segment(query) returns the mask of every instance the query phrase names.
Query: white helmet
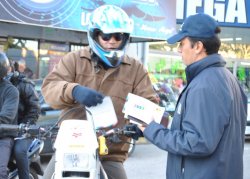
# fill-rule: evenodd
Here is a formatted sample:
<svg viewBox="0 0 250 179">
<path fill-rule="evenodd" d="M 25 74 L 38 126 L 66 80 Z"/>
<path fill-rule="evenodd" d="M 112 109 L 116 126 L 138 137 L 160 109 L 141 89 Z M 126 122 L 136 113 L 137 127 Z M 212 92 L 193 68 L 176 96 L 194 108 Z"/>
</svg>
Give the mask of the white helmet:
<svg viewBox="0 0 250 179">
<path fill-rule="evenodd" d="M 115 67 L 119 66 L 125 53 L 127 45 L 129 41 L 130 33 L 132 32 L 133 28 L 133 22 L 126 13 L 125 11 L 118 7 L 113 5 L 103 5 L 94 10 L 91 15 L 89 20 L 88 33 L 88 39 L 90 48 L 91 48 L 96 55 L 98 55 L 103 62 L 110 67 Z M 96 40 L 98 35 L 97 34 L 101 32 L 106 34 L 117 33 L 123 33 L 123 36 L 122 43 L 119 48 L 113 50 L 107 51 L 101 47 L 97 40 Z"/>
</svg>

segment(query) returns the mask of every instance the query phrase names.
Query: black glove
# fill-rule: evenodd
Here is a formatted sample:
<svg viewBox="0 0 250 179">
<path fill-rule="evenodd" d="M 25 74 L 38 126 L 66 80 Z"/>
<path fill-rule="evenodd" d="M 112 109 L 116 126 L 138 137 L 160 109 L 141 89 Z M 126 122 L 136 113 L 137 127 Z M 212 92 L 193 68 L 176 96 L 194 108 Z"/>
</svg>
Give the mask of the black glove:
<svg viewBox="0 0 250 179">
<path fill-rule="evenodd" d="M 140 138 L 138 137 L 143 137 L 143 133 L 136 124 L 128 124 L 127 126 L 126 124 L 124 128 L 125 132 L 125 136 L 133 138 L 134 140 L 138 140 Z"/>
<path fill-rule="evenodd" d="M 104 95 L 94 90 L 87 87 L 82 86 L 78 85 L 73 88 L 72 95 L 75 100 L 81 104 L 86 106 L 88 107 L 95 106 L 99 103 L 102 103 L 103 101 Z"/>
</svg>

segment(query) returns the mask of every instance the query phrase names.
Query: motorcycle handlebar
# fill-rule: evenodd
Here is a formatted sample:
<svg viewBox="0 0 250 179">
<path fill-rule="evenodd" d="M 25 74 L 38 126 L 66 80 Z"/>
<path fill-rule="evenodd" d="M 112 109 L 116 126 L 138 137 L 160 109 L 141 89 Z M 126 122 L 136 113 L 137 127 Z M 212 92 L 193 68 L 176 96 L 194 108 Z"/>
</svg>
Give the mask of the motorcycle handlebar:
<svg viewBox="0 0 250 179">
<path fill-rule="evenodd" d="M 34 135 L 38 135 L 45 132 L 45 130 L 39 126 L 33 125 L 29 125 L 31 126 L 26 126 L 24 129 L 25 133 L 27 133 L 33 136 Z"/>
<path fill-rule="evenodd" d="M 134 132 L 136 131 L 128 130 L 125 128 L 115 128 L 111 129 L 105 132 L 103 132 L 104 137 L 107 137 L 113 135 L 126 135 L 124 136 L 129 135 L 136 133 Z"/>
<path fill-rule="evenodd" d="M 12 137 L 16 137 L 18 136 L 18 132 L 20 129 L 19 130 L 20 126 L 18 125 L 4 124 L 0 124 L 0 134 L 1 136 L 10 137 L 10 136 Z"/>
<path fill-rule="evenodd" d="M 101 132 L 102 136 L 103 136 L 109 140 L 110 142 L 115 143 L 120 143 L 121 141 L 120 137 L 118 136 L 123 135 L 128 137 L 130 136 L 136 133 L 135 132 L 135 131 L 128 130 L 124 127 L 125 128 L 114 128 L 107 131 L 103 131 Z"/>
<path fill-rule="evenodd" d="M 22 124 L 18 125 L 8 124 L 0 124 L 0 135 L 3 136 L 9 136 L 16 137 L 20 135 L 21 134 L 29 134 L 33 136 L 38 135 L 42 132 L 44 131 L 44 129 L 38 126 L 34 125 L 30 125 Z"/>
</svg>

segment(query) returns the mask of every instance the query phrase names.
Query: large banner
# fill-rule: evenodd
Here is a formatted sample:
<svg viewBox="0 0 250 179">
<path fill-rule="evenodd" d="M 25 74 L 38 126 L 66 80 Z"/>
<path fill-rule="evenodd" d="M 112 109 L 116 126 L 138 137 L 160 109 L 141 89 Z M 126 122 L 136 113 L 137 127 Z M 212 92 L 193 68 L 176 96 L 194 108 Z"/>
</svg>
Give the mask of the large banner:
<svg viewBox="0 0 250 179">
<path fill-rule="evenodd" d="M 152 39 L 165 39 L 174 32 L 176 24 L 176 1 L 170 0 L 99 0 L 0 0 L 0 21 L 4 21 L 18 23 L 42 26 L 73 30 L 82 31 L 87 31 L 87 23 L 90 13 L 96 8 L 104 4 L 112 4 L 120 7 L 127 12 L 134 21 L 135 27 L 131 37 L 138 37 Z"/>
<path fill-rule="evenodd" d="M 250 27 L 250 0 L 176 0 L 177 5 L 177 12 L 176 16 L 177 20 L 177 23 L 182 23 L 184 19 L 190 15 L 191 15 L 195 14 L 199 12 L 208 14 L 212 16 L 216 19 L 217 19 L 219 23 L 221 26 L 240 27 Z"/>
</svg>

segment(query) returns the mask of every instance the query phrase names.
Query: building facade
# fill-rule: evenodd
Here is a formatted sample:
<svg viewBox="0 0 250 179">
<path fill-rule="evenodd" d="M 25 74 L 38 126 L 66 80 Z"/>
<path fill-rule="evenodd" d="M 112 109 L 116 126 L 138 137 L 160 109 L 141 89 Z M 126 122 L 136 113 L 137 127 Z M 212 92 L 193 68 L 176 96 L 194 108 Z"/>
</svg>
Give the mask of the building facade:
<svg viewBox="0 0 250 179">
<path fill-rule="evenodd" d="M 132 36 L 129 50 L 129 54 L 144 62 L 155 81 L 175 83 L 179 86 L 185 82 L 184 67 L 178 54 L 176 46 L 170 46 L 163 42 L 176 30 L 179 28 L 185 18 L 192 14 L 200 12 L 206 13 L 217 19 L 222 28 L 221 38 L 223 43 L 220 53 L 226 58 L 228 67 L 240 80 L 242 84 L 248 88 L 249 81 L 250 49 L 250 1 L 244 0 L 222 0 L 218 1 L 210 0 L 178 0 L 174 1 L 170 0 L 132 0 L 124 2 L 108 0 L 73 0 L 69 1 L 61 0 L 51 0 L 47 1 L 31 0 L 2 0 L 0 6 L 1 11 L 0 18 L 0 51 L 4 51 L 11 60 L 18 61 L 22 69 L 26 71 L 32 79 L 44 78 L 65 53 L 79 49 L 88 44 L 87 37 L 87 21 L 92 10 L 103 4 L 113 4 L 122 7 L 129 15 L 133 19 L 135 26 Z M 160 47 L 155 49 L 155 45 Z"/>
<path fill-rule="evenodd" d="M 79 49 L 83 46 L 88 45 L 87 36 L 87 23 L 91 12 L 96 8 L 104 4 L 111 4 L 119 6 L 126 11 L 133 21 L 135 27 L 132 35 L 131 42 L 136 42 L 136 47 L 130 48 L 129 52 L 134 55 L 139 55 L 143 53 L 142 47 L 145 45 L 138 45 L 137 42 L 159 41 L 164 39 L 174 31 L 175 27 L 175 2 L 170 0 L 137 0 L 139 1 L 129 0 L 124 2 L 109 0 L 46 0 L 3 0 L 0 4 L 0 50 L 5 52 L 11 60 L 18 61 L 22 67 L 32 73 L 31 78 L 43 78 L 51 71 L 53 67 L 60 59 L 67 52 Z M 165 9 L 172 9 L 171 11 L 165 12 Z M 143 58 L 139 57 L 140 61 Z"/>
<path fill-rule="evenodd" d="M 227 62 L 227 66 L 235 76 L 237 76 L 245 91 L 249 92 L 250 86 L 250 14 L 250 1 L 242 0 L 224 0 L 220 1 L 208 0 L 204 1 L 198 0 L 176 0 L 176 11 L 176 29 L 179 29 L 184 19 L 190 15 L 201 12 L 202 13 L 206 13 L 214 17 L 218 22 L 222 30 L 220 36 L 222 43 L 219 53 L 223 55 Z M 185 73 L 184 71 L 185 67 L 182 63 L 181 58 L 177 51 L 177 45 L 171 46 L 165 43 L 151 43 L 149 49 L 149 54 L 147 57 L 147 62 L 148 70 L 153 74 L 155 81 L 167 83 L 181 90 L 185 84 Z"/>
</svg>

